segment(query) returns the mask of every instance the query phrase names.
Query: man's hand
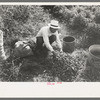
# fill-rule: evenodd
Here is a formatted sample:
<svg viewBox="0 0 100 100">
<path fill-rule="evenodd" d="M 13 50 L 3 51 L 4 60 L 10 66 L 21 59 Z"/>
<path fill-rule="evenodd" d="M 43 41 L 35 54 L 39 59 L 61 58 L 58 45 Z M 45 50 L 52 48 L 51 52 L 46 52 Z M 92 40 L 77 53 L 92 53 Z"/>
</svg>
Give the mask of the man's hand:
<svg viewBox="0 0 100 100">
<path fill-rule="evenodd" d="M 55 51 L 52 51 L 53 57 L 56 57 L 57 55 Z"/>
<path fill-rule="evenodd" d="M 64 50 L 60 49 L 60 53 L 63 53 L 63 51 Z"/>
</svg>

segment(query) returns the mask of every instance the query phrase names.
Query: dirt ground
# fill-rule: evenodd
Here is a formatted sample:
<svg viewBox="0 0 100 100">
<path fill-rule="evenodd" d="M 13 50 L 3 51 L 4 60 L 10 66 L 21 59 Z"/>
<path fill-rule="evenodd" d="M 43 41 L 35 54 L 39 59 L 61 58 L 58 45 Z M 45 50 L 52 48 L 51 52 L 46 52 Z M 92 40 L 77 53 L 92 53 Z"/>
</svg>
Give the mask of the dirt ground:
<svg viewBox="0 0 100 100">
<path fill-rule="evenodd" d="M 99 69 L 96 68 L 90 64 L 89 64 L 87 60 L 88 56 L 88 49 L 84 49 L 80 48 L 81 49 L 76 49 L 71 53 L 64 53 L 66 52 L 60 53 L 57 49 L 56 52 L 56 56 L 50 55 L 46 55 L 46 53 L 45 51 L 40 53 L 40 55 L 42 54 L 42 56 L 41 56 L 32 55 L 22 58 L 18 58 L 20 57 L 15 58 L 11 57 L 15 54 L 7 54 L 10 55 L 10 56 L 8 60 L 0 64 L 0 81 L 15 82 L 93 82 L 100 81 Z M 61 38 L 62 39 L 67 33 L 71 33 L 69 31 L 66 27 L 62 25 L 62 30 L 63 36 L 59 38 Z M 11 52 L 14 50 L 6 50 L 6 52 L 12 51 Z"/>
<path fill-rule="evenodd" d="M 21 59 L 20 58 L 18 59 L 13 60 L 11 59 L 9 60 L 4 63 L 2 67 L 1 65 L 1 72 L 0 77 L 1 81 L 15 81 L 24 82 L 22 81 L 28 82 L 32 82 L 30 81 L 37 82 L 65 82 L 82 81 L 90 81 L 83 76 L 82 76 L 83 74 L 87 76 L 85 73 L 88 73 L 84 71 L 86 69 L 87 53 L 86 51 L 82 50 L 76 50 L 72 53 L 62 53 L 62 54 L 58 51 L 56 51 L 57 54 L 55 58 L 53 55 L 49 55 L 45 57 L 38 57 L 32 56 L 34 55 Z M 92 79 L 91 81 L 93 81 Z"/>
</svg>

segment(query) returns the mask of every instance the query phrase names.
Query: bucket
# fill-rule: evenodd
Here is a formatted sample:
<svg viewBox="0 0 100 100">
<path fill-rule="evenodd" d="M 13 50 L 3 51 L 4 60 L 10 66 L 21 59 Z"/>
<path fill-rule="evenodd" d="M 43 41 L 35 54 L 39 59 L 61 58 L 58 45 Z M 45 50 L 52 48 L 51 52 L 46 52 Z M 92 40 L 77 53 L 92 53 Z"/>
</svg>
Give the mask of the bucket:
<svg viewBox="0 0 100 100">
<path fill-rule="evenodd" d="M 89 47 L 88 61 L 88 63 L 97 68 L 100 68 L 100 45 L 93 45 Z"/>
<path fill-rule="evenodd" d="M 63 51 L 65 52 L 72 53 L 74 51 L 75 43 L 75 38 L 71 36 L 67 36 L 63 38 Z"/>
</svg>

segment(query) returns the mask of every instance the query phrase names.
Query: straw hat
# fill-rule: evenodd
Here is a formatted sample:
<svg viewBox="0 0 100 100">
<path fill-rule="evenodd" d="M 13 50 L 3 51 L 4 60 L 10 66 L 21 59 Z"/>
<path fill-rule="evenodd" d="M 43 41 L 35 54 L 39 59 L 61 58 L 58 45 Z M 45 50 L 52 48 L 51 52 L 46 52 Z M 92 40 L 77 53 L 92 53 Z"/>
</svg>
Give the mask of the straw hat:
<svg viewBox="0 0 100 100">
<path fill-rule="evenodd" d="M 54 20 L 50 20 L 52 21 L 47 25 L 50 27 L 55 29 L 59 29 L 60 27 L 58 21 Z"/>
</svg>

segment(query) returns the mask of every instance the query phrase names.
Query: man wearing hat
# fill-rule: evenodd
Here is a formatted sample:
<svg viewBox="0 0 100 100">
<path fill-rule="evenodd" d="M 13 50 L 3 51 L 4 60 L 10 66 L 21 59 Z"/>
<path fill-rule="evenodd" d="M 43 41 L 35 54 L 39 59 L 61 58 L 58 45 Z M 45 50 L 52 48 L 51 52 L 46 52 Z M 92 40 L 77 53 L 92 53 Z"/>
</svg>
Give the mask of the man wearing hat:
<svg viewBox="0 0 100 100">
<path fill-rule="evenodd" d="M 45 26 L 41 28 L 36 37 L 37 38 L 36 41 L 36 50 L 40 50 L 44 47 L 42 46 L 46 46 L 47 49 L 53 53 L 55 53 L 55 52 L 52 46 L 51 45 L 55 40 L 56 42 L 57 43 L 60 50 L 62 53 L 62 45 L 60 40 L 59 37 L 58 29 L 60 28 L 59 25 L 58 21 L 54 20 L 53 21 L 52 19 L 50 24 L 47 25 L 49 26 Z"/>
</svg>

